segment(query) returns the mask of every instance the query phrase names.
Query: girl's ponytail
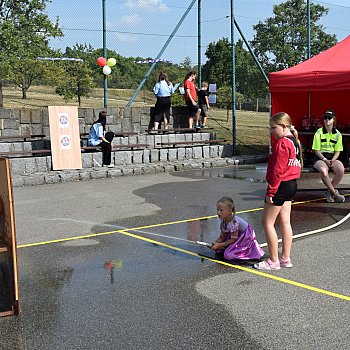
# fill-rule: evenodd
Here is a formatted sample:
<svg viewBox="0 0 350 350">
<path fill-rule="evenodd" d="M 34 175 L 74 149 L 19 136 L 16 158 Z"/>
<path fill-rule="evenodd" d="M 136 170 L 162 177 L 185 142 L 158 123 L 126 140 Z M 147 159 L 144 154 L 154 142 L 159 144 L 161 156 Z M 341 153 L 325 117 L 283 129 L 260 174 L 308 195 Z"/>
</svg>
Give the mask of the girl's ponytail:
<svg viewBox="0 0 350 350">
<path fill-rule="evenodd" d="M 301 143 L 298 136 L 298 132 L 297 131 L 293 125 L 291 125 L 290 128 L 290 130 L 293 135 L 294 136 L 298 146 L 300 158 L 301 168 L 303 168 L 303 159 L 302 148 Z"/>
</svg>

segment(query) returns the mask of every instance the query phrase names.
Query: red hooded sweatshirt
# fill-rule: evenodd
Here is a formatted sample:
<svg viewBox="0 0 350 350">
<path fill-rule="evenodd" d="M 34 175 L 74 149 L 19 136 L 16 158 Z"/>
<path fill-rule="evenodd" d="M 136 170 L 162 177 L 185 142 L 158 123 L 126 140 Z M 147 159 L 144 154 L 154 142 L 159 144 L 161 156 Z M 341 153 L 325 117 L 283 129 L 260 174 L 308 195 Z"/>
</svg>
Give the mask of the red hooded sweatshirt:
<svg viewBox="0 0 350 350">
<path fill-rule="evenodd" d="M 301 173 L 301 166 L 299 150 L 296 140 L 293 136 L 288 136 L 277 140 L 273 143 L 272 148 L 272 152 L 269 158 L 266 176 L 266 181 L 268 182 L 268 186 L 266 196 L 273 197 L 276 193 L 280 185 L 281 181 L 287 181 L 299 178 Z"/>
</svg>

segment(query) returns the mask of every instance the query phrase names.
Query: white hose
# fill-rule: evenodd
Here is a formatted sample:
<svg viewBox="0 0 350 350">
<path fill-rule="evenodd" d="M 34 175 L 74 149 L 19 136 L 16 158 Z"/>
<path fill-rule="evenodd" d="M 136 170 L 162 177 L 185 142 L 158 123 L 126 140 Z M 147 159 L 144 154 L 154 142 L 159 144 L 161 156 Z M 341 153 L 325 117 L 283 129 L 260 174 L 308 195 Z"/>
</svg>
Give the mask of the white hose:
<svg viewBox="0 0 350 350">
<path fill-rule="evenodd" d="M 307 236 L 317 233 L 326 231 L 331 229 L 340 225 L 347 220 L 350 216 L 350 211 L 347 215 L 337 222 L 329 226 L 322 228 L 310 231 L 295 235 L 293 235 L 293 239 L 301 238 Z M 185 241 L 196 244 L 209 247 L 211 244 L 205 242 L 197 241 L 192 241 L 190 240 L 177 237 L 169 236 L 141 230 L 131 230 L 133 231 L 142 233 L 155 236 L 161 237 L 178 240 Z M 268 243 L 263 243 L 259 245 L 261 246 L 259 247 L 266 247 Z M 279 239 L 278 242 L 281 243 L 283 239 Z"/>
<path fill-rule="evenodd" d="M 350 216 L 350 211 L 346 216 L 337 222 L 329 226 L 315 230 L 314 230 L 299 234 L 293 236 L 293 239 L 298 238 L 304 237 L 310 235 L 321 232 L 326 231 L 338 226 L 347 220 Z M 260 244 L 260 247 L 266 247 L 267 245 L 267 243 L 264 243 Z M 282 242 L 282 238 L 278 240 L 279 243 Z"/>
</svg>

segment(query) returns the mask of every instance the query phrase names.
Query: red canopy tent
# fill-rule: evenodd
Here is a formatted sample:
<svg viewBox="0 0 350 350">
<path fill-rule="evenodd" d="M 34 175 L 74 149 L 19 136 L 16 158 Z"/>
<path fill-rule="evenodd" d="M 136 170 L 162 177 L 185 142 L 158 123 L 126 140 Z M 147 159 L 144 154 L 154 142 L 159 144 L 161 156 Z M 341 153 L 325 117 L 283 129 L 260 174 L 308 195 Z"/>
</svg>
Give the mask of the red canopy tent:
<svg viewBox="0 0 350 350">
<path fill-rule="evenodd" d="M 347 38 L 329 49 L 293 67 L 269 74 L 269 89 L 271 94 L 272 114 L 283 111 L 288 113 L 291 117 L 295 126 L 298 130 L 302 130 L 302 120 L 305 116 L 309 117 L 313 116 L 322 120 L 323 112 L 327 109 L 331 108 L 336 111 L 338 127 L 348 124 L 350 129 L 350 35 Z"/>
</svg>

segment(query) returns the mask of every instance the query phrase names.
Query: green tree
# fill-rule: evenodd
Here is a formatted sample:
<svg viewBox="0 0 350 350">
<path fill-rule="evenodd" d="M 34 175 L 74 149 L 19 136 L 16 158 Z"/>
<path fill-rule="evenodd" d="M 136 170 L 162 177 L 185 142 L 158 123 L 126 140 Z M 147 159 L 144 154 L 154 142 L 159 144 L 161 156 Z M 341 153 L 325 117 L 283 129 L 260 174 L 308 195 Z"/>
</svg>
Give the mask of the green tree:
<svg viewBox="0 0 350 350">
<path fill-rule="evenodd" d="M 187 55 L 181 63 L 180 62 L 180 67 L 186 71 L 186 73 L 190 71 L 194 68 L 190 57 L 188 56 Z"/>
<path fill-rule="evenodd" d="M 84 62 L 66 61 L 61 62 L 60 65 L 63 70 L 59 76 L 59 81 L 56 88 L 56 93 L 62 96 L 66 102 L 76 97 L 79 106 L 81 106 L 81 98 L 89 96 L 94 85 L 93 82 L 93 73 L 89 63 L 93 50 L 91 46 L 77 44 L 71 48 L 67 47 L 65 52 L 64 57 L 74 58 L 83 60 Z"/>
<path fill-rule="evenodd" d="M 235 46 L 235 80 L 237 93 L 241 94 L 247 100 L 251 100 L 260 97 L 265 97 L 267 93 L 267 85 L 262 76 L 252 56 L 248 50 L 244 48 L 244 44 L 242 40 L 238 40 Z M 231 45 L 226 37 L 217 42 L 210 44 L 206 53 L 208 59 L 203 68 L 203 75 L 204 79 L 212 83 L 217 83 L 218 87 L 231 87 L 232 83 L 232 74 Z M 244 102 L 241 97 L 240 103 Z"/>
<path fill-rule="evenodd" d="M 227 122 L 229 119 L 229 112 L 232 108 L 232 90 L 231 86 L 222 86 L 224 87 L 220 87 L 217 91 L 217 106 L 219 107 L 226 108 L 227 116 Z M 240 107 L 244 100 L 244 96 L 240 93 L 237 92 L 235 96 L 236 101 L 236 105 Z"/>
<path fill-rule="evenodd" d="M 22 97 L 26 99 L 26 92 L 32 83 L 34 78 L 32 73 L 39 74 L 40 65 L 37 64 L 36 57 L 44 55 L 50 52 L 49 45 L 49 38 L 63 36 L 62 32 L 58 25 L 58 17 L 54 24 L 45 12 L 46 4 L 51 0 L 24 0 L 20 1 L 8 0 L 1 0 L 0 5 L 0 79 L 12 78 L 16 85 L 20 86 L 22 90 Z M 0 104 L 2 101 L 2 85 L 0 82 Z"/>
<path fill-rule="evenodd" d="M 255 62 L 251 53 L 244 48 L 243 40 L 238 40 L 235 46 L 236 82 L 237 93 L 238 92 L 243 95 L 249 100 L 261 98 L 265 98 L 268 92 L 267 88 L 267 84 L 262 74 L 258 68 L 256 62 Z"/>
<path fill-rule="evenodd" d="M 131 89 L 136 88 L 143 77 L 146 73 L 149 67 L 148 65 L 139 64 L 135 64 L 135 58 L 131 57 L 124 57 L 118 54 L 113 50 L 107 50 L 107 58 L 116 58 L 116 65 L 112 67 L 112 73 L 108 77 L 108 87 L 113 88 L 127 89 Z M 102 67 L 97 65 L 96 61 L 98 57 L 103 56 L 103 49 L 99 48 L 92 51 L 90 55 L 89 63 L 91 68 L 93 72 L 93 77 L 95 85 L 102 87 L 104 79 L 104 75 L 102 71 Z M 141 60 L 143 58 L 137 58 Z"/>
<path fill-rule="evenodd" d="M 83 62 L 65 62 L 65 72 L 62 74 L 60 76 L 61 83 L 58 84 L 56 88 L 56 93 L 62 96 L 66 102 L 73 98 L 77 98 L 78 105 L 81 106 L 81 97 L 89 97 L 93 84 L 93 80 L 91 76 L 91 71 L 87 64 Z"/>
<path fill-rule="evenodd" d="M 202 69 L 202 74 L 203 80 L 206 80 L 211 83 L 215 83 L 219 86 L 227 86 L 231 85 L 232 78 L 231 77 L 232 68 L 231 55 L 231 45 L 226 37 L 216 42 L 210 43 L 205 53 L 207 60 Z"/>
<path fill-rule="evenodd" d="M 307 59 L 307 2 L 303 0 L 288 0 L 279 5 L 275 5 L 273 10 L 274 16 L 269 18 L 263 22 L 260 21 L 257 25 L 253 26 L 256 33 L 251 43 L 260 62 L 270 71 L 281 70 L 295 65 Z M 328 9 L 318 4 L 310 2 L 310 28 L 311 50 L 312 55 L 316 55 L 334 45 L 337 41 L 335 35 L 325 34 L 323 26 L 317 23 L 321 17 L 328 13 Z"/>
</svg>

